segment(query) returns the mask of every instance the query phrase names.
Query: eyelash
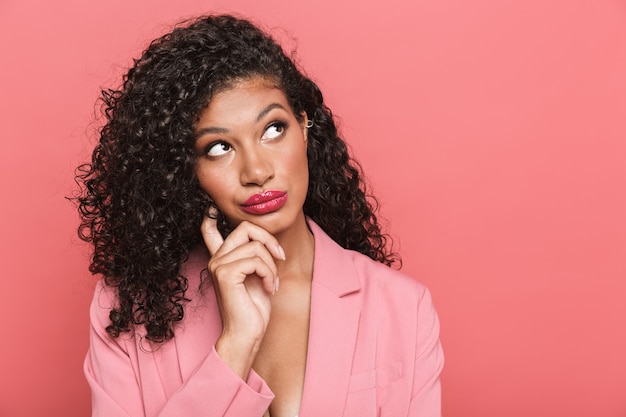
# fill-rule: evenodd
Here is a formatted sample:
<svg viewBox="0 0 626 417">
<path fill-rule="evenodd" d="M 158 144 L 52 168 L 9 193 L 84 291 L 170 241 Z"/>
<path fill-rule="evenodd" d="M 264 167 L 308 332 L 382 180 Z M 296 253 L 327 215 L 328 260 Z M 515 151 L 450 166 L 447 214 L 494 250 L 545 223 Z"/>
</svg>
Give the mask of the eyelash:
<svg viewBox="0 0 626 417">
<path fill-rule="evenodd" d="M 273 128 L 280 130 L 280 131 L 277 137 L 283 135 L 288 125 L 287 122 L 278 120 L 274 121 L 267 125 L 263 132 L 264 136 L 268 129 Z M 204 154 L 209 157 L 218 158 L 222 155 L 213 156 L 208 153 L 216 146 L 220 145 L 225 146 L 229 148 L 228 150 L 232 150 L 232 146 L 228 143 L 224 141 L 219 140 L 210 143 L 205 147 Z M 273 140 L 277 138 L 271 138 L 268 140 Z"/>
<path fill-rule="evenodd" d="M 279 121 L 274 121 L 272 122 L 265 128 L 264 133 L 267 132 L 268 129 L 273 128 L 279 129 L 281 130 L 281 134 L 284 133 L 284 132 L 287 127 L 287 123 L 283 121 L 277 120 Z"/>
<path fill-rule="evenodd" d="M 231 145 L 226 142 L 222 141 L 216 141 L 208 144 L 205 148 L 204 153 L 207 157 L 212 158 L 220 158 L 218 157 L 222 155 L 210 155 L 210 151 L 215 147 L 219 145 L 225 146 L 229 148 L 229 150 L 232 148 Z"/>
</svg>

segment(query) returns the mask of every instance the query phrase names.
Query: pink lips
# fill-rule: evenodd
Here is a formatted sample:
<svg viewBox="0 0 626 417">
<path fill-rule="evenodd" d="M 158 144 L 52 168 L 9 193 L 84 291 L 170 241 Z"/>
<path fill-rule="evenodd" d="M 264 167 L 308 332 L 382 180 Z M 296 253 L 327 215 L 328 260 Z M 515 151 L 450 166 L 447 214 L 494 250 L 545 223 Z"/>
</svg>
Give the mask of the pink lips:
<svg viewBox="0 0 626 417">
<path fill-rule="evenodd" d="M 269 190 L 259 194 L 255 194 L 245 201 L 241 206 L 243 210 L 249 213 L 259 215 L 273 212 L 281 208 L 286 202 L 288 194 L 283 191 Z"/>
</svg>

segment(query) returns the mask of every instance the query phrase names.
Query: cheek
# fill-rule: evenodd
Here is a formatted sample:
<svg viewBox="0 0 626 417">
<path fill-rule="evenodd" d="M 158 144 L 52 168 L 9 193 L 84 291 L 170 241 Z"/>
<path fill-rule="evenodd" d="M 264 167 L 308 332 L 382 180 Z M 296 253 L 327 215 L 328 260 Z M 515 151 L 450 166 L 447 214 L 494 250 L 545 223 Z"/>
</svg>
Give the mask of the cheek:
<svg viewBox="0 0 626 417">
<path fill-rule="evenodd" d="M 212 199 L 216 200 L 223 194 L 224 190 L 224 179 L 216 175 L 212 170 L 202 169 L 197 169 L 196 172 L 200 186 Z"/>
<path fill-rule="evenodd" d="M 301 192 L 305 197 L 307 192 L 309 183 L 309 178 L 308 161 L 307 157 L 306 152 L 296 154 L 291 160 L 290 167 L 290 176 L 296 184 L 295 184 Z"/>
<path fill-rule="evenodd" d="M 200 187 L 208 196 L 217 207 L 220 212 L 228 218 L 232 215 L 233 210 L 232 205 L 232 193 L 233 187 L 228 185 L 227 183 L 224 183 L 222 179 L 209 176 L 202 178 L 199 176 Z"/>
<path fill-rule="evenodd" d="M 292 150 L 289 154 L 284 156 L 284 161 L 286 161 L 288 171 L 290 175 L 294 175 L 300 178 L 304 175 L 308 178 L 308 160 L 305 146 L 301 146 L 303 147 L 298 147 Z"/>
</svg>

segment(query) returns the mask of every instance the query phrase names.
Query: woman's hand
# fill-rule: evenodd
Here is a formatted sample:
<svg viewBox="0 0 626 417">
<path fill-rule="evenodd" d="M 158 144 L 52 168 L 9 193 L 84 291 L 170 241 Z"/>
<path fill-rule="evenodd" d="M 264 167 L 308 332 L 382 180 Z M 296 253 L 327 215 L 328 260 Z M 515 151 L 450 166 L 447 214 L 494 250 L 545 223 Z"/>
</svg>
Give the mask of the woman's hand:
<svg viewBox="0 0 626 417">
<path fill-rule="evenodd" d="M 222 333 L 216 343 L 215 348 L 222 360 L 226 363 L 243 379 L 247 379 L 248 374 L 266 331 L 271 312 L 270 295 L 277 291 L 279 281 L 275 259 L 285 260 L 284 251 L 275 238 L 262 228 L 244 221 L 224 240 L 218 230 L 215 220 L 205 216 L 202 225 L 202 236 L 211 256 L 208 267 L 213 283 L 220 311 L 223 328 Z"/>
</svg>

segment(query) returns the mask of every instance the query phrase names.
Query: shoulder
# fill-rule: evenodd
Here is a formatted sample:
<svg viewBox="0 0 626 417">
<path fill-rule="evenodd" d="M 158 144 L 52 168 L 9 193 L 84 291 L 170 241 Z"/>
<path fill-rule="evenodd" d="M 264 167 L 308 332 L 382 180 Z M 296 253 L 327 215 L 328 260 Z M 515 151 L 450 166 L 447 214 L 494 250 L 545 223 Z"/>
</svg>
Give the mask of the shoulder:
<svg viewBox="0 0 626 417">
<path fill-rule="evenodd" d="M 389 287 L 390 291 L 394 289 L 416 291 L 421 293 L 427 291 L 426 287 L 413 277 L 406 274 L 402 271 L 398 270 L 376 261 L 361 253 L 353 251 L 347 251 L 351 258 L 357 272 L 363 282 L 372 283 L 380 287 Z"/>
<path fill-rule="evenodd" d="M 391 268 L 386 265 L 376 261 L 359 252 L 343 248 L 331 239 L 317 224 L 309 219 L 309 225 L 315 237 L 315 253 L 314 278 L 321 284 L 333 289 L 337 294 L 362 293 L 367 296 L 389 297 L 414 303 L 425 296 L 428 292 L 427 288 L 417 280 L 401 271 Z"/>
<path fill-rule="evenodd" d="M 96 284 L 90 308 L 90 318 L 92 328 L 103 335 L 106 333 L 106 328 L 111 324 L 110 315 L 112 310 L 119 307 L 118 288 L 107 284 L 105 278 L 100 278 Z M 188 281 L 188 288 L 185 296 L 193 301 L 199 298 L 201 291 L 201 284 L 206 277 L 206 270 L 208 259 L 208 255 L 205 249 L 199 246 L 190 252 L 189 257 L 183 265 L 180 272 Z M 143 328 L 135 328 L 134 331 L 142 332 Z M 183 308 L 188 309 L 188 303 Z"/>
<path fill-rule="evenodd" d="M 399 270 L 391 268 L 360 253 L 354 251 L 350 251 L 344 250 L 353 263 L 355 272 L 358 277 L 362 292 L 364 296 L 370 299 L 376 299 L 378 305 L 383 305 L 387 308 L 398 309 L 402 309 L 407 313 L 412 310 L 415 311 L 422 303 L 432 304 L 430 293 L 427 287 L 414 277 L 410 276 Z"/>
</svg>

